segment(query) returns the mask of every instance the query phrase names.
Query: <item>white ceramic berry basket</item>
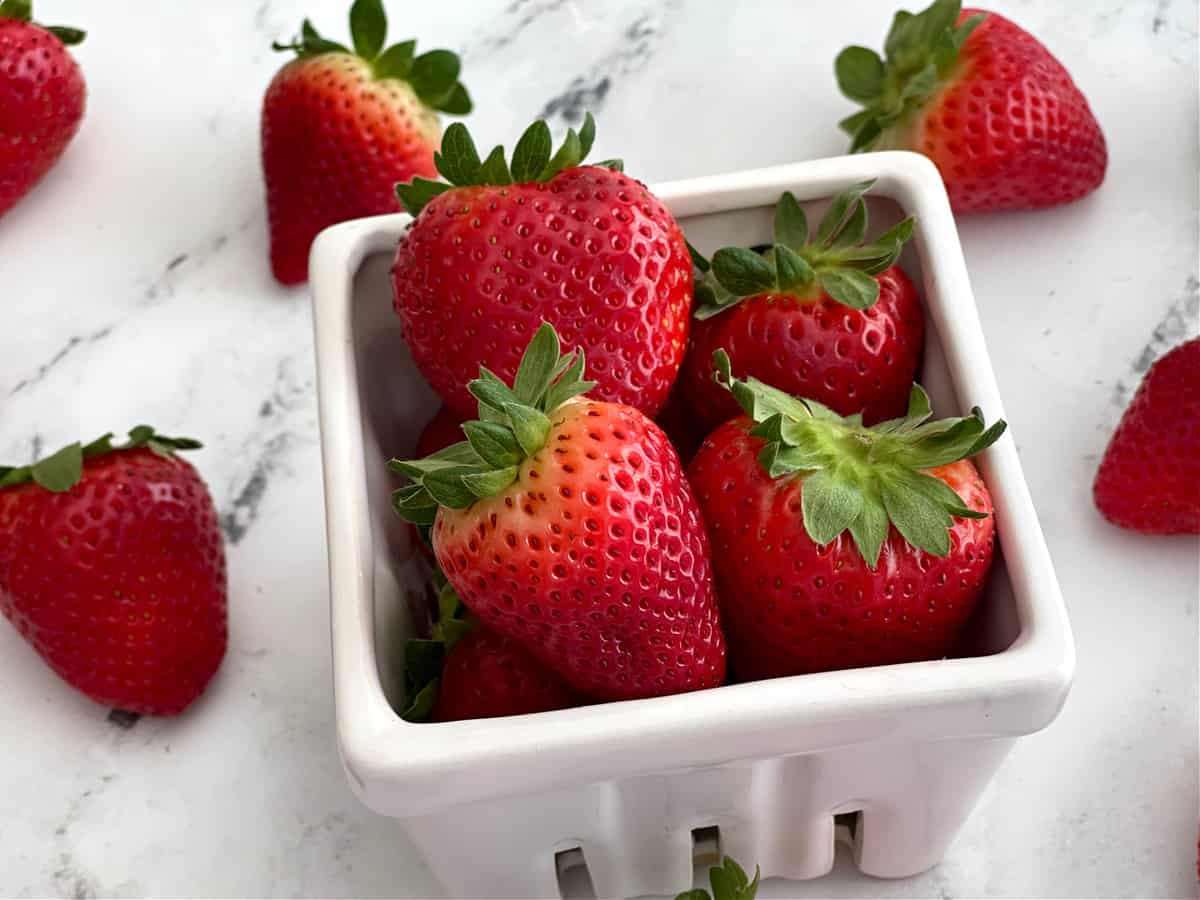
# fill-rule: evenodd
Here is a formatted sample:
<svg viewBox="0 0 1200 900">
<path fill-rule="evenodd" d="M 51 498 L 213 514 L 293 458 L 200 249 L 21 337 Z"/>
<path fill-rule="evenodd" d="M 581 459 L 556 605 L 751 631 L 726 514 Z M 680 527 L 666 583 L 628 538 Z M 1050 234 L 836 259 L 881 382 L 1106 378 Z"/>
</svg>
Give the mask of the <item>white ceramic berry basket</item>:
<svg viewBox="0 0 1200 900">
<path fill-rule="evenodd" d="M 994 497 L 1001 556 L 958 658 L 778 679 L 670 697 L 600 705 L 514 718 L 414 725 L 401 720 L 403 648 L 424 610 L 425 567 L 406 527 L 391 511 L 388 457 L 407 455 L 437 402 L 411 363 L 391 307 L 388 265 L 408 216 L 392 215 L 346 223 L 323 232 L 313 248 L 311 264 L 328 534 L 337 730 L 345 768 L 356 792 L 372 809 L 399 818 L 450 895 L 465 897 L 559 897 L 566 870 L 585 868 L 599 897 L 671 894 L 690 885 L 697 856 L 727 853 L 771 876 L 808 880 L 830 871 L 837 838 L 849 841 L 861 872 L 880 877 L 911 876 L 936 864 L 1017 737 L 1047 727 L 1063 705 L 1074 671 L 1074 647 L 1061 596 L 1011 436 L 1006 435 L 978 460 Z M 921 377 L 940 415 L 961 414 L 978 404 L 990 421 L 1003 415 L 947 197 L 934 166 L 918 155 L 893 152 L 836 158 L 663 184 L 653 188 L 701 251 L 768 239 L 775 200 L 791 189 L 814 221 L 826 199 L 856 182 L 872 177 L 872 234 L 911 213 L 918 225 L 901 263 L 921 288 L 931 328 Z"/>
</svg>

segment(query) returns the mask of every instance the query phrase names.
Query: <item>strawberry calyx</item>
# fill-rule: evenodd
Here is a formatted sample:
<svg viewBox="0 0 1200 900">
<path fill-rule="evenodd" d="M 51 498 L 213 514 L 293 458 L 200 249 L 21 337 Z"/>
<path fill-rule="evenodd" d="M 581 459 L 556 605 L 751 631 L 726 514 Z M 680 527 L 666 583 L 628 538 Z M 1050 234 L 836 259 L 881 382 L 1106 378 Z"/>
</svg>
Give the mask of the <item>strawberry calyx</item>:
<svg viewBox="0 0 1200 900">
<path fill-rule="evenodd" d="M 732 857 L 724 856 L 719 865 L 710 868 L 709 875 L 711 894 L 703 888 L 697 888 L 678 894 L 674 900 L 755 900 L 761 877 L 760 869 L 756 865 L 754 879 L 750 879 L 742 867 Z"/>
<path fill-rule="evenodd" d="M 412 722 L 428 721 L 436 704 L 441 675 L 447 655 L 459 640 L 474 627 L 475 622 L 442 572 L 438 570 L 434 577 L 434 584 L 438 589 L 438 618 L 428 639 L 413 638 L 406 642 L 404 675 L 407 703 L 401 714 L 402 719 Z"/>
<path fill-rule="evenodd" d="M 122 450 L 147 448 L 163 456 L 171 456 L 179 451 L 199 448 L 203 446 L 199 441 L 184 437 L 171 437 L 159 434 L 149 425 L 139 425 L 130 430 L 126 443 L 113 444 L 113 433 L 107 433 L 85 445 L 75 442 L 38 461 L 26 466 L 0 466 L 0 489 L 32 482 L 54 493 L 66 492 L 82 479 L 83 460 Z"/>
<path fill-rule="evenodd" d="M 997 441 L 1007 427 L 1001 419 L 988 428 L 977 406 L 969 416 L 928 421 L 932 413 L 927 392 L 914 383 L 905 416 L 865 427 L 860 413 L 845 418 L 814 400 L 797 398 L 753 378 L 742 380 L 732 377 L 728 354 L 720 349 L 713 354 L 714 380 L 729 390 L 755 425 L 750 433 L 767 441 L 758 459 L 771 478 L 787 478 L 803 473 L 802 510 L 804 528 L 815 543 L 824 546 L 846 530 L 871 569 L 876 565 L 892 524 L 909 544 L 941 558 L 949 554 L 953 518 L 983 518 L 986 514 L 971 509 L 947 483 L 924 471 L 974 456 Z"/>
<path fill-rule="evenodd" d="M 838 126 L 852 137 L 851 153 L 873 149 L 888 129 L 900 125 L 954 76 L 961 48 L 973 31 L 986 16 L 979 13 L 958 24 L 962 0 L 936 0 L 918 15 L 901 10 L 896 13 L 885 42 L 886 63 L 874 50 L 860 46 L 846 47 L 835 60 L 835 73 L 840 89 L 850 99 L 862 104 L 863 109 L 841 121 Z"/>
<path fill-rule="evenodd" d="M 710 263 L 689 245 L 694 263 L 702 273 L 695 290 L 697 319 L 709 319 L 749 297 L 773 292 L 816 299 L 820 290 L 844 305 L 862 311 L 878 301 L 880 290 L 876 276 L 894 264 L 913 232 L 914 220 L 908 217 L 872 241 L 864 243 L 868 219 L 864 196 L 875 183 L 874 179 L 858 183 L 834 198 L 811 239 L 805 214 L 792 194 L 786 191 L 777 202 L 774 220 L 773 244 L 760 253 L 745 247 L 727 247 L 716 251 Z"/>
<path fill-rule="evenodd" d="M 49 32 L 59 39 L 64 45 L 71 46 L 80 44 L 86 36 L 86 31 L 66 26 L 45 26 L 32 21 L 32 0 L 0 0 L 0 18 L 7 18 L 36 25 L 44 30 Z"/>
<path fill-rule="evenodd" d="M 453 188 L 484 185 L 499 186 L 547 182 L 562 171 L 580 165 L 590 151 L 595 138 L 595 120 L 588 112 L 578 132 L 570 127 L 562 144 L 553 154 L 550 129 L 544 120 L 538 119 L 524 131 L 513 151 L 511 166 L 506 159 L 503 145 L 497 145 L 482 161 L 469 130 L 461 123 L 452 124 L 444 134 L 440 151 L 435 154 L 434 160 L 437 170 L 445 182 L 417 177 L 410 182 L 396 185 L 396 192 L 401 204 L 414 217 L 435 197 Z M 600 161 L 593 165 L 621 170 L 623 165 L 619 159 Z"/>
<path fill-rule="evenodd" d="M 480 367 L 480 377 L 467 386 L 479 402 L 479 419 L 465 422 L 462 427 L 467 439 L 419 460 L 391 460 L 388 468 L 408 476 L 414 483 L 393 492 L 393 507 L 400 516 L 418 525 L 432 525 L 439 507 L 463 509 L 482 499 L 498 494 L 516 480 L 521 463 L 544 448 L 551 428 L 550 414 L 571 399 L 590 390 L 596 383 L 583 380 L 585 362 L 582 348 L 563 355 L 557 333 L 551 324 L 544 321 L 526 348 L 511 388 L 485 367 Z"/>
<path fill-rule="evenodd" d="M 472 102 L 466 89 L 459 80 L 461 62 L 457 54 L 445 49 L 437 49 L 415 56 L 416 40 L 407 40 L 386 47 L 387 19 L 382 0 L 355 0 L 349 14 L 353 50 L 321 35 L 307 18 L 303 21 L 300 34 L 289 43 L 273 42 L 272 49 L 281 52 L 293 51 L 301 60 L 326 53 L 353 54 L 369 63 L 377 80 L 395 79 L 407 82 L 423 103 L 430 108 L 454 115 L 465 115 L 472 110 Z"/>
</svg>

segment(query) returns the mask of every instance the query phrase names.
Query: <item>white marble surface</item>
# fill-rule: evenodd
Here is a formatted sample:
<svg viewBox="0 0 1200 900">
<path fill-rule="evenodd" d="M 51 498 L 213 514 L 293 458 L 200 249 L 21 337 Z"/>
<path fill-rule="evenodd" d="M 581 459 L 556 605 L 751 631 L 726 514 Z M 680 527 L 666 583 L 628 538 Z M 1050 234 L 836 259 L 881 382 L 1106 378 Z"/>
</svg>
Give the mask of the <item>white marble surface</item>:
<svg viewBox="0 0 1200 900">
<path fill-rule="evenodd" d="M 0 896 L 437 896 L 440 892 L 395 823 L 370 814 L 352 797 L 338 765 L 332 730 L 324 535 L 307 292 L 277 288 L 268 274 L 257 133 L 260 96 L 279 60 L 267 48 L 308 14 L 340 38 L 348 0 L 216 0 L 203 4 L 39 0 L 41 16 L 91 30 L 78 55 L 89 83 L 89 113 L 79 138 L 46 183 L 0 222 L 0 458 L 23 463 L 40 449 L 144 421 L 207 441 L 195 458 L 210 484 L 229 535 L 231 649 L 209 693 L 185 718 L 120 727 L 57 681 L 6 625 L 0 631 Z M 1094 197 L 1060 210 L 963 221 L 963 242 L 1009 415 L 1073 618 L 1080 656 L 1076 686 L 1057 724 L 1019 744 L 942 865 L 919 879 L 888 883 L 863 880 L 843 860 L 832 877 L 810 884 L 769 884 L 766 896 L 1193 896 L 1197 811 L 1197 542 L 1143 538 L 1106 527 L 1090 507 L 1089 480 L 1125 397 L 1152 356 L 1197 327 L 1197 10 L 1195 0 L 1007 0 L 994 4 L 1046 39 L 1082 85 L 1110 139 L 1109 180 Z M 831 57 L 846 42 L 880 44 L 891 2 L 725 4 L 695 0 L 515 0 L 511 3 L 393 3 L 393 34 L 460 49 L 479 111 L 471 120 L 483 143 L 513 140 L 524 123 L 543 110 L 556 128 L 584 106 L 598 111 L 597 157 L 624 156 L 629 172 L 650 181 L 835 154 L 844 147 L 833 123 L 849 110 L 832 83 Z"/>
</svg>

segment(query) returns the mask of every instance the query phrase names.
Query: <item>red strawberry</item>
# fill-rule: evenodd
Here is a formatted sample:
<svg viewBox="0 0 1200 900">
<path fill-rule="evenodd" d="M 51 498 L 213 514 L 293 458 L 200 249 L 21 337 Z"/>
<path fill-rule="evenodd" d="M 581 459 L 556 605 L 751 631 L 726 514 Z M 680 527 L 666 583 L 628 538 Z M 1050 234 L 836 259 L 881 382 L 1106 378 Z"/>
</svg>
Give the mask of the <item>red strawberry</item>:
<svg viewBox="0 0 1200 900">
<path fill-rule="evenodd" d="M 213 503 L 197 471 L 174 452 L 201 446 L 193 440 L 162 437 L 146 426 L 137 427 L 126 444 L 113 447 L 109 434 L 84 447 L 75 443 L 31 467 L 0 468 L 0 610 L 61 678 L 99 703 L 132 712 L 161 715 L 178 714 L 200 695 L 220 664 L 226 648 L 226 575 L 223 544 Z"/>
<path fill-rule="evenodd" d="M 66 48 L 84 40 L 84 31 L 58 26 L 44 27 L 31 22 L 31 0 L 1 0 L 0 5 L 0 216 L 8 211 L 45 175 L 61 156 L 78 130 L 85 110 L 86 88 L 78 65 Z"/>
<path fill-rule="evenodd" d="M 920 14 L 897 13 L 885 43 L 886 63 L 871 49 L 850 46 L 838 56 L 834 70 L 843 93 L 866 107 L 840 124 L 853 137 L 851 150 L 910 149 L 927 155 L 940 170 L 954 209 L 959 212 L 1042 207 L 1073 201 L 1095 190 L 1102 183 L 1108 161 L 1105 139 L 1086 100 L 1066 70 L 1037 39 L 998 13 L 960 9 L 960 0 L 937 0 Z"/>
<path fill-rule="evenodd" d="M 435 721 L 447 721 L 527 714 L 571 707 L 580 704 L 565 683 L 512 640 L 479 627 L 467 633 L 447 654 L 434 713 Z"/>
<path fill-rule="evenodd" d="M 866 429 L 856 417 L 842 418 L 814 401 L 799 400 L 753 379 L 730 381 L 728 358 L 718 352 L 715 364 L 749 415 L 728 422 L 708 437 L 688 471 L 712 537 L 714 566 L 733 669 L 740 678 L 753 679 L 934 658 L 948 654 L 981 593 L 992 560 L 994 533 L 991 501 L 985 485 L 967 457 L 992 444 L 1005 429 L 1002 421 L 985 431 L 978 409 L 967 418 L 925 422 L 931 413 L 925 393 L 915 385 L 907 415 Z"/>
<path fill-rule="evenodd" d="M 419 435 L 414 454 L 417 458 L 422 458 L 461 441 L 463 437 L 462 427 L 462 419 L 453 414 L 447 407 L 442 406 L 426 424 Z"/>
<path fill-rule="evenodd" d="M 1094 499 L 1099 510 L 1112 524 L 1149 534 L 1200 534 L 1200 338 L 1192 339 L 1174 349 L 1152 364 L 1111 439 L 1094 481 Z"/>
<path fill-rule="evenodd" d="M 416 365 L 455 414 L 469 419 L 475 408 L 467 387 L 481 363 L 503 379 L 514 377 L 522 349 L 544 319 L 555 326 L 566 345 L 584 350 L 597 383 L 596 398 L 630 405 L 653 417 L 665 402 L 686 349 L 693 274 L 685 241 L 670 212 L 642 185 L 606 164 L 580 166 L 594 138 L 594 123 L 589 114 L 578 135 L 571 129 L 562 148 L 551 159 L 549 129 L 539 120 L 525 132 L 514 150 L 511 173 L 499 146 L 481 163 L 469 133 L 460 123 L 449 127 L 437 165 L 450 184 L 417 179 L 397 190 L 405 206 L 416 218 L 398 248 L 393 271 L 395 306 Z"/>
<path fill-rule="evenodd" d="M 682 464 L 686 465 L 694 455 L 707 432 L 693 414 L 684 399 L 680 384 L 677 382 L 676 388 L 672 390 L 666 403 L 656 418 L 656 422 L 668 437 L 680 458 Z"/>
<path fill-rule="evenodd" d="M 460 599 L 439 570 L 434 583 L 440 585 L 438 600 L 440 615 L 430 640 L 409 640 L 406 650 L 406 687 L 409 700 L 402 716 L 411 721 L 445 721 L 527 714 L 579 705 L 579 701 L 563 681 L 512 640 L 489 631 L 466 617 Z"/>
<path fill-rule="evenodd" d="M 294 284 L 306 281 L 309 249 L 315 236 L 326 227 L 355 218 L 399 211 L 393 185 L 417 175 L 435 175 L 433 156 L 440 138 L 439 111 L 461 116 L 471 111 L 471 100 L 458 78 L 460 65 L 457 55 L 439 49 L 414 57 L 415 41 L 409 40 L 384 49 L 387 23 L 381 0 L 356 0 L 349 12 L 354 51 L 321 37 L 306 19 L 300 36 L 288 45 L 274 44 L 275 50 L 294 50 L 299 58 L 282 67 L 267 89 L 262 110 L 262 159 L 267 195 L 273 272 L 280 283 Z"/>
<path fill-rule="evenodd" d="M 904 220 L 871 243 L 863 244 L 868 214 L 862 196 L 874 182 L 860 183 L 835 198 L 810 242 L 805 215 L 790 193 L 782 195 L 776 209 L 773 246 L 762 255 L 745 248 L 724 248 L 714 254 L 711 270 L 697 291 L 696 319 L 681 384 L 692 410 L 706 432 L 740 412 L 734 397 L 713 381 L 711 359 L 716 349 L 726 349 L 738 377 L 752 375 L 789 393 L 813 398 L 846 416 L 861 411 L 867 424 L 903 415 L 923 347 L 924 319 L 916 289 L 895 262 L 913 230 L 912 219 Z"/>
<path fill-rule="evenodd" d="M 433 523 L 433 545 L 440 565 L 465 605 L 488 628 L 515 641 L 584 696 L 607 700 L 653 696 L 716 686 L 724 679 L 724 654 L 703 523 L 674 450 L 660 429 L 632 406 L 573 398 L 593 386 L 582 380 L 583 360 L 576 351 L 563 358 L 553 327 L 543 323 L 523 356 L 512 390 L 484 368 L 470 388 L 479 401 L 479 419 L 463 425 L 469 439 L 427 459 L 391 464 L 417 483 L 395 493 L 394 507 L 409 519 Z"/>
</svg>

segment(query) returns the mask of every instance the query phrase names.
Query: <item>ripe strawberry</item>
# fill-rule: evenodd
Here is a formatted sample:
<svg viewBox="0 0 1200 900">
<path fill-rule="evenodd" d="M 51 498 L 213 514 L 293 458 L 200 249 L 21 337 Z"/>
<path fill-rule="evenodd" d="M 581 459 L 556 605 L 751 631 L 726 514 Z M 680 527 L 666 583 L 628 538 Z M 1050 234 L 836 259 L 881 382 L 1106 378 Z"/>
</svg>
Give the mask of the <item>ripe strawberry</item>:
<svg viewBox="0 0 1200 900">
<path fill-rule="evenodd" d="M 748 415 L 726 423 L 708 437 L 688 471 L 711 534 L 714 566 L 733 668 L 739 678 L 752 679 L 934 658 L 947 654 L 980 595 L 992 560 L 994 533 L 991 498 L 968 457 L 991 445 L 1005 429 L 1002 421 L 986 430 L 978 409 L 970 417 L 927 422 L 930 406 L 923 389 L 914 385 L 907 415 L 866 429 L 857 416 L 844 419 L 815 401 L 795 399 L 754 379 L 731 380 L 728 358 L 718 351 L 715 361 L 721 382 L 729 386 Z"/>
<path fill-rule="evenodd" d="M 924 318 L 915 288 L 895 262 L 913 230 L 913 220 L 906 219 L 869 244 L 863 244 L 868 214 L 862 196 L 874 183 L 864 181 L 835 198 L 810 242 L 805 215 L 790 193 L 782 195 L 776 209 L 773 246 L 762 255 L 744 247 L 717 250 L 709 272 L 697 291 L 696 320 L 681 382 L 693 413 L 707 431 L 739 413 L 736 401 L 712 379 L 712 353 L 725 348 L 739 377 L 753 376 L 792 394 L 813 398 L 846 416 L 860 411 L 868 424 L 903 414 L 924 343 Z M 702 270 L 708 264 L 697 256 Z"/>
<path fill-rule="evenodd" d="M 434 173 L 433 157 L 441 133 L 438 111 L 461 116 L 471 111 L 471 100 L 458 78 L 461 62 L 450 50 L 436 50 L 414 57 L 415 41 L 409 40 L 384 48 L 387 26 L 382 0 L 355 0 L 349 14 L 354 50 L 323 38 L 306 19 L 300 36 L 288 45 L 274 44 L 275 50 L 296 52 L 298 58 L 284 66 L 273 79 L 265 95 L 262 113 L 262 160 L 267 194 L 272 266 L 275 277 L 285 285 L 306 281 L 309 251 L 313 239 L 324 228 L 350 219 L 399 211 L 393 189 L 396 182 Z"/>
<path fill-rule="evenodd" d="M 562 681 L 512 640 L 489 631 L 467 616 L 456 593 L 439 570 L 436 580 L 440 585 L 439 598 L 440 617 L 430 640 L 409 640 L 406 650 L 406 685 L 409 702 L 402 715 L 410 721 L 445 721 L 518 715 L 564 708 L 579 705 L 579 701 Z"/>
<path fill-rule="evenodd" d="M 582 695 L 605 700 L 653 696 L 717 686 L 724 676 L 724 643 L 718 620 L 704 526 L 674 450 L 659 428 L 631 406 L 575 398 L 594 386 L 582 380 L 584 364 L 581 351 L 561 357 L 558 337 L 550 324 L 541 325 L 522 358 L 512 390 L 484 367 L 469 389 L 479 400 L 479 420 L 464 424 L 468 440 L 421 461 L 393 461 L 393 467 L 417 482 L 395 493 L 394 507 L 408 519 L 433 523 L 433 543 L 438 562 L 466 606 L 488 628 L 517 642 Z"/>
<path fill-rule="evenodd" d="M 422 458 L 461 441 L 463 437 L 462 427 L 462 419 L 453 414 L 447 407 L 442 406 L 426 424 L 419 435 L 414 452 L 415 457 Z"/>
<path fill-rule="evenodd" d="M 1094 500 L 1099 510 L 1112 524 L 1149 534 L 1200 534 L 1200 337 L 1182 344 L 1152 364 L 1110 441 L 1094 482 Z"/>
<path fill-rule="evenodd" d="M 505 380 L 514 377 L 521 351 L 544 319 L 555 326 L 567 346 L 585 349 L 597 383 L 596 398 L 630 405 L 653 417 L 664 404 L 686 349 L 693 275 L 684 238 L 670 213 L 644 186 L 621 173 L 614 162 L 580 166 L 594 139 L 594 122 L 589 114 L 578 135 L 573 129 L 552 159 L 549 130 L 544 122 L 535 122 L 516 144 L 510 173 L 502 147 L 496 147 L 482 164 L 467 129 L 459 123 L 449 127 L 436 165 L 449 184 L 419 178 L 397 189 L 403 204 L 416 218 L 398 248 L 392 274 L 396 309 L 416 365 L 454 413 L 467 419 L 475 412 L 468 386 L 481 363 Z"/>
<path fill-rule="evenodd" d="M 31 22 L 31 0 L 1 0 L 0 5 L 0 217 L 14 206 L 56 163 L 79 128 L 85 110 L 86 90 L 80 69 L 66 47 L 80 43 L 85 35 L 84 31 L 58 26 L 43 27 Z"/>
<path fill-rule="evenodd" d="M 77 442 L 30 467 L 0 468 L 0 609 L 56 673 L 96 702 L 132 712 L 161 715 L 178 714 L 200 695 L 220 664 L 226 648 L 226 575 L 223 544 L 213 504 L 197 471 L 174 452 L 201 446 L 189 439 L 163 437 L 147 426 L 138 426 L 124 445 L 114 446 L 108 434 L 82 448 Z"/>
<path fill-rule="evenodd" d="M 848 47 L 838 57 L 834 68 L 842 92 L 865 108 L 839 123 L 852 137 L 851 151 L 909 149 L 926 154 L 939 168 L 954 208 L 958 212 L 1041 207 L 1074 201 L 1099 187 L 1107 166 L 1106 141 L 1088 104 L 1066 70 L 1037 39 L 997 13 L 960 9 L 960 0 L 937 0 L 919 15 L 898 11 L 885 43 L 886 63 L 867 47 Z"/>
</svg>

